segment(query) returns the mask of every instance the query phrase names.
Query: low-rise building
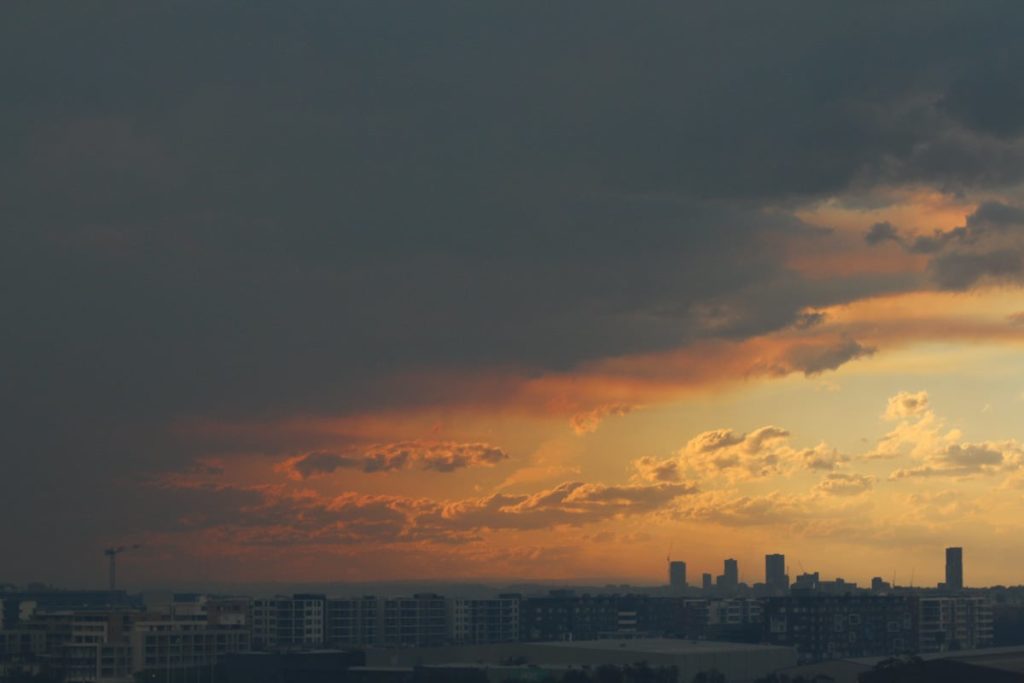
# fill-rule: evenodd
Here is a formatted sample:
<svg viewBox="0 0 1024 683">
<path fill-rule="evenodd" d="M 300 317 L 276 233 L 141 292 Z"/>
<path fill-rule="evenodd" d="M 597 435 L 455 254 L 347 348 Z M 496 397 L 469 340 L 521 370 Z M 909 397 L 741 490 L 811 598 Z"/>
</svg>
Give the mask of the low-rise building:
<svg viewBox="0 0 1024 683">
<path fill-rule="evenodd" d="M 984 648 L 991 646 L 993 641 L 993 609 L 991 601 L 984 597 L 954 596 L 918 597 L 918 635 L 917 652 L 928 653 Z"/>
<path fill-rule="evenodd" d="M 449 628 L 449 642 L 457 644 L 479 644 L 516 641 L 519 637 L 520 620 L 519 615 L 520 597 L 516 595 L 503 595 L 492 599 L 463 599 L 455 598 L 447 600 L 447 616 Z"/>
<path fill-rule="evenodd" d="M 765 639 L 772 644 L 796 646 L 802 661 L 900 654 L 917 650 L 917 606 L 915 598 L 900 596 L 852 595 L 840 596 L 800 595 L 768 599 L 765 609 Z"/>
<path fill-rule="evenodd" d="M 267 598 L 257 598 L 252 601 L 252 639 L 255 647 L 273 650 L 310 649 L 323 647 L 325 638 L 325 617 L 326 597 L 319 594 L 296 594 L 292 596 L 278 596 Z"/>
<path fill-rule="evenodd" d="M 130 637 L 131 671 L 136 672 L 147 670 L 164 671 L 198 667 L 212 667 L 226 655 L 250 650 L 250 633 L 247 628 L 237 627 L 214 626 L 203 622 L 188 620 L 166 621 L 143 621 L 135 624 Z"/>
<path fill-rule="evenodd" d="M 325 641 L 327 646 L 331 648 L 375 645 L 381 642 L 383 612 L 381 599 L 374 596 L 365 596 L 353 598 L 331 598 L 326 601 L 325 612 Z"/>
<path fill-rule="evenodd" d="M 447 609 L 445 597 L 431 593 L 421 593 L 405 598 L 387 598 L 382 601 L 382 625 L 380 643 L 385 646 L 435 646 L 445 644 L 449 638 L 447 618 Z"/>
</svg>

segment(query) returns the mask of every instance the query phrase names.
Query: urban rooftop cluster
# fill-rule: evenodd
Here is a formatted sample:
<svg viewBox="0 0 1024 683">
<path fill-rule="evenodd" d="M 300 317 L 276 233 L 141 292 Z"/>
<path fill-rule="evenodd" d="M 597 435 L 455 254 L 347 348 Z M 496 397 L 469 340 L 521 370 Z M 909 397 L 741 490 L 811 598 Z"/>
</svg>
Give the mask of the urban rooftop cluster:
<svg viewBox="0 0 1024 683">
<path fill-rule="evenodd" d="M 35 586 L 20 590 L 10 585 L 0 592 L 0 677 L 24 674 L 67 683 L 101 681 L 174 680 L 175 672 L 188 672 L 188 680 L 256 680 L 251 666 L 296 666 L 295 661 L 322 660 L 315 667 L 348 672 L 349 680 L 391 682 L 378 664 L 467 661 L 526 662 L 585 666 L 616 663 L 600 659 L 600 647 L 578 654 L 584 643 L 624 643 L 623 648 L 673 651 L 671 665 L 684 671 L 700 659 L 685 647 L 749 647 L 765 658 L 764 674 L 792 665 L 855 657 L 918 655 L 981 649 L 996 643 L 994 608 L 1015 607 L 1024 617 L 1024 600 L 964 587 L 962 548 L 946 549 L 946 581 L 935 588 L 897 587 L 877 577 L 867 589 L 841 579 L 822 581 L 816 573 L 803 573 L 790 583 L 783 554 L 766 554 L 764 582 L 741 584 L 736 559 L 726 559 L 720 576 L 703 575 L 700 587 L 688 585 L 685 562 L 669 560 L 667 585 L 650 587 L 609 586 L 601 588 L 497 592 L 487 597 L 465 597 L 423 592 L 405 596 L 330 596 L 320 593 L 261 596 L 152 592 L 131 595 L 121 590 L 67 591 Z M 570 659 L 548 662 L 551 651 L 539 646 L 574 643 Z M 1004 641 L 1023 634 L 1004 634 Z"/>
</svg>

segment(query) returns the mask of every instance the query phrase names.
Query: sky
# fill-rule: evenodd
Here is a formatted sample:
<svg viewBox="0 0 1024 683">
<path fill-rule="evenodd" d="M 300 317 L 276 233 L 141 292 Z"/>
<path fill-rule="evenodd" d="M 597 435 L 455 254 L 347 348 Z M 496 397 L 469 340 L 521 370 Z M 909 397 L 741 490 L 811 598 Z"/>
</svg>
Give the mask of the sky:
<svg viewBox="0 0 1024 683">
<path fill-rule="evenodd" d="M 785 552 L 790 571 L 928 585 L 942 580 L 944 547 L 962 545 L 968 585 L 1020 584 L 1024 555 L 1024 85 L 1024 6 L 1015 2 L 882 3 L 310 2 L 6 3 L 0 10 L 0 397 L 2 438 L 0 580 L 98 587 L 106 581 L 105 547 L 139 544 L 121 558 L 120 577 L 127 588 L 195 582 L 578 579 L 663 583 L 667 557 L 687 561 L 691 580 L 737 557 L 742 581 L 763 581 L 763 554 Z"/>
</svg>

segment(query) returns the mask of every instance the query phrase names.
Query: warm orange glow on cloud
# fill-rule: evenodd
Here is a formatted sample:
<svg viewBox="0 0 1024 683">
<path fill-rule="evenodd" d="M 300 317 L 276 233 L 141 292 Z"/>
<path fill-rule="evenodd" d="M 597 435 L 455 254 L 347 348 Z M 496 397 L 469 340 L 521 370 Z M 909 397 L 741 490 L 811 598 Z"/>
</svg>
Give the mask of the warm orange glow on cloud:
<svg viewBox="0 0 1024 683">
<path fill-rule="evenodd" d="M 415 397 L 420 386 L 430 387 L 431 404 L 335 416 L 297 416 L 261 422 L 198 420 L 178 424 L 178 438 L 210 444 L 210 455 L 188 471 L 167 474 L 157 484 L 193 501 L 177 532 L 162 532 L 152 540 L 168 546 L 200 548 L 211 565 L 239 567 L 250 557 L 267 558 L 252 579 L 273 575 L 274 567 L 321 577 L 335 557 L 364 567 L 352 580 L 372 575 L 548 578 L 592 575 L 597 570 L 623 577 L 649 577 L 663 570 L 652 560 L 680 533 L 702 542 L 688 557 L 692 566 L 714 570 L 715 554 L 740 555 L 737 545 L 818 556 L 821 547 L 852 548 L 876 560 L 951 542 L 971 524 L 981 525 L 990 539 L 1018 528 L 988 512 L 1011 509 L 1024 466 L 1024 446 L 1012 438 L 967 440 L 963 431 L 936 414 L 926 390 L 913 386 L 880 398 L 874 410 L 879 432 L 856 451 L 838 450 L 827 434 L 796 434 L 783 424 L 735 429 L 713 422 L 663 453 L 622 453 L 619 469 L 602 463 L 602 472 L 619 472 L 617 478 L 595 477 L 594 447 L 607 431 L 667 404 L 763 386 L 784 377 L 817 377 L 840 368 L 839 378 L 878 372 L 892 352 L 934 342 L 1009 345 L 1024 342 L 1024 300 L 1015 288 L 987 288 L 964 293 L 921 291 L 866 298 L 844 305 L 811 310 L 792 328 L 744 339 L 709 339 L 664 352 L 599 359 L 566 371 L 531 376 L 509 368 L 470 373 L 424 372 L 387 379 Z M 219 451 L 220 443 L 264 444 L 263 453 Z M 785 548 L 759 546 L 766 534 L 787 539 Z M 744 562 L 758 562 L 756 550 Z"/>
<path fill-rule="evenodd" d="M 928 187 L 884 187 L 875 189 L 864 197 L 832 197 L 797 210 L 794 214 L 809 224 L 854 234 L 860 237 L 875 223 L 888 222 L 909 230 L 913 233 L 925 234 L 937 230 L 946 231 L 963 224 L 964 218 L 977 207 L 978 201 L 974 199 L 969 201 Z"/>
</svg>

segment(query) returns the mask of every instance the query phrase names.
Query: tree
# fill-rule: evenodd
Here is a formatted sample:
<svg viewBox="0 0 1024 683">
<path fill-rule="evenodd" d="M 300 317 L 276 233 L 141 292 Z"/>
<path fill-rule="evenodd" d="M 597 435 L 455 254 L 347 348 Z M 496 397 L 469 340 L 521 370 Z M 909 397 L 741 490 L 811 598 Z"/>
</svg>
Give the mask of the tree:
<svg viewBox="0 0 1024 683">
<path fill-rule="evenodd" d="M 598 667 L 595 671 L 594 679 L 595 683 L 626 683 L 623 671 L 620 667 L 605 664 Z"/>
</svg>

